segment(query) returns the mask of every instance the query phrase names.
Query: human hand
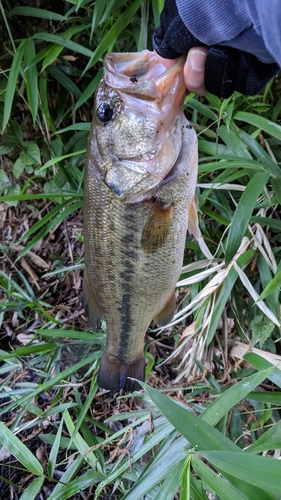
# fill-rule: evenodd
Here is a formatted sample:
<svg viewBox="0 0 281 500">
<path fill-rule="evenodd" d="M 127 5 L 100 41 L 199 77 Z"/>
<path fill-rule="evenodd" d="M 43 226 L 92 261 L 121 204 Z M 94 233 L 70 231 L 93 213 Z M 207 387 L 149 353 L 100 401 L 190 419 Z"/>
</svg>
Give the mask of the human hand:
<svg viewBox="0 0 281 500">
<path fill-rule="evenodd" d="M 246 95 L 254 95 L 259 93 L 272 77 L 276 75 L 279 69 L 278 65 L 274 63 L 262 63 L 255 55 L 235 48 L 217 45 L 207 47 L 190 32 L 179 15 L 175 0 L 166 0 L 160 19 L 160 25 L 155 30 L 153 37 L 153 48 L 166 68 L 170 66 L 168 60 L 172 61 L 170 65 L 181 55 L 188 54 L 184 70 L 184 75 L 187 89 L 203 96 L 207 91 L 220 97 L 227 98 L 237 91 Z"/>
<path fill-rule="evenodd" d="M 206 94 L 207 92 L 205 85 L 205 67 L 208 51 L 208 49 L 204 47 L 194 47 L 189 50 L 183 70 L 185 83 L 188 91 L 196 94 L 201 96 Z M 167 69 L 175 63 L 176 59 L 167 59 L 160 56 L 156 53 L 159 60 L 163 65 Z"/>
</svg>

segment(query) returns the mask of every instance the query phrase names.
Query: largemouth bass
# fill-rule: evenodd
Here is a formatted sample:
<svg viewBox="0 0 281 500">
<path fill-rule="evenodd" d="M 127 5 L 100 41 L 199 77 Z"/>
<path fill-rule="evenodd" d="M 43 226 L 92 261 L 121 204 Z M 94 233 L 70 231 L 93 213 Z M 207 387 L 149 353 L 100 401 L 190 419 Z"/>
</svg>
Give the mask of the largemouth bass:
<svg viewBox="0 0 281 500">
<path fill-rule="evenodd" d="M 176 64 L 167 70 L 158 61 L 153 52 L 146 51 L 136 54 L 108 54 L 104 61 L 104 75 L 96 92 L 93 122 L 90 134 L 84 184 L 84 228 L 85 264 L 83 301 L 90 325 L 94 329 L 99 329 L 102 316 L 107 320 L 107 342 L 98 373 L 98 383 L 100 387 L 113 390 L 132 390 L 139 385 L 127 377 L 143 380 L 145 364 L 143 351 L 145 334 L 152 320 L 159 326 L 164 326 L 173 318 L 175 307 L 175 286 L 180 276 L 190 209 L 194 196 L 197 177 L 197 144 L 196 135 L 184 115 L 182 106 L 185 93 L 185 87 L 182 74 L 184 60 L 178 60 Z"/>
</svg>

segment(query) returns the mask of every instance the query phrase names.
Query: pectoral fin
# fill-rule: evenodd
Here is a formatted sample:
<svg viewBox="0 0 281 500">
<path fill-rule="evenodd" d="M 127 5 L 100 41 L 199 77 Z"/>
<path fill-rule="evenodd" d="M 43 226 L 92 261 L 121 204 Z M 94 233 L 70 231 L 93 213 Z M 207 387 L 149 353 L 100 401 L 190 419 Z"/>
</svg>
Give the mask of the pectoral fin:
<svg viewBox="0 0 281 500">
<path fill-rule="evenodd" d="M 145 253 L 154 253 L 163 246 L 166 240 L 170 230 L 172 221 L 174 207 L 173 204 L 165 205 L 161 200 L 157 198 L 151 209 L 145 224 L 142 232 L 141 243 L 142 248 Z"/>
<path fill-rule="evenodd" d="M 90 327 L 97 332 L 99 329 L 101 324 L 101 320 L 103 316 L 103 312 L 95 299 L 94 295 L 89 285 L 88 278 L 85 270 L 83 284 L 82 302 L 84 306 L 85 312 L 89 322 Z"/>
<path fill-rule="evenodd" d="M 176 306 L 175 293 L 173 292 L 164 307 L 157 316 L 154 317 L 154 320 L 158 327 L 161 327 L 167 325 L 173 319 L 175 312 Z"/>
<path fill-rule="evenodd" d="M 198 242 L 198 240 L 201 235 L 199 227 L 198 214 L 198 203 L 196 195 L 195 195 L 189 208 L 188 217 L 188 229 L 189 233 L 193 235 Z"/>
</svg>

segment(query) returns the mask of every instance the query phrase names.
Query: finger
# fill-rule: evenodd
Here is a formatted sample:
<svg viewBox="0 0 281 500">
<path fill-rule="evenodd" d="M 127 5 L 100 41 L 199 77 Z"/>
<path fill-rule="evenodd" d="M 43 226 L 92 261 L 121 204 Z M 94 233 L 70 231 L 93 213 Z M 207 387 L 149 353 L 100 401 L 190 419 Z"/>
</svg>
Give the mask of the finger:
<svg viewBox="0 0 281 500">
<path fill-rule="evenodd" d="M 204 83 L 205 77 L 205 66 L 208 50 L 207 48 L 201 47 L 191 48 L 187 55 L 187 59 L 184 68 L 184 73 L 185 83 L 188 91 L 193 92 L 199 95 L 203 95 L 207 93 Z"/>
<path fill-rule="evenodd" d="M 164 58 L 159 55 L 158 55 L 156 51 L 154 51 L 154 52 L 157 57 L 157 58 L 162 65 L 167 69 L 174 65 L 177 60 L 178 59 L 168 59 Z"/>
</svg>

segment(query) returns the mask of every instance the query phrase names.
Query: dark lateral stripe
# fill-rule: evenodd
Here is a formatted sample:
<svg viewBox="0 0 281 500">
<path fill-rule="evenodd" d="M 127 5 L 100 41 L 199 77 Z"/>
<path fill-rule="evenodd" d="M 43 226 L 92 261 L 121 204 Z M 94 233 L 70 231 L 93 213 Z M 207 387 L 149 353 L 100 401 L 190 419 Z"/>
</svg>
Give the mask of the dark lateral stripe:
<svg viewBox="0 0 281 500">
<path fill-rule="evenodd" d="M 133 290 L 132 283 L 132 279 L 134 272 L 135 264 L 137 257 L 136 246 L 136 242 L 134 234 L 136 230 L 136 223 L 134 213 L 135 207 L 127 206 L 124 215 L 124 226 L 127 229 L 126 234 L 121 240 L 123 265 L 120 274 L 122 296 L 121 303 L 121 324 L 120 341 L 117 355 L 120 360 L 127 358 L 130 353 L 130 340 L 132 333 L 132 294 Z"/>
</svg>

